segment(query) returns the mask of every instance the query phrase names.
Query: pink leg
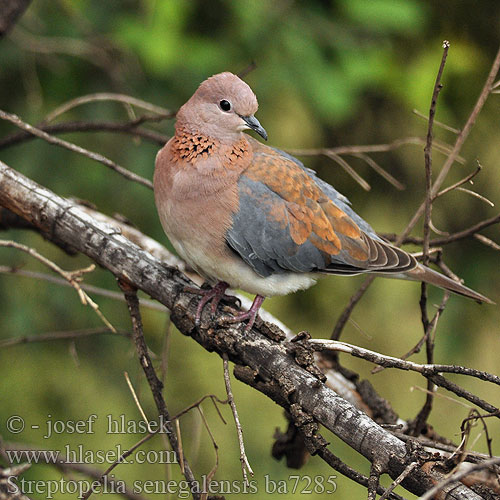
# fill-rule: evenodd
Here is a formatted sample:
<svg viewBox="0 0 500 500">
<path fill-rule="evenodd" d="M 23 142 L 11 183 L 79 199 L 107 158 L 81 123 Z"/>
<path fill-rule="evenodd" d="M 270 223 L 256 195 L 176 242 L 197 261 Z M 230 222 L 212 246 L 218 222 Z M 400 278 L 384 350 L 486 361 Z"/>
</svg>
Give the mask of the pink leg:
<svg viewBox="0 0 500 500">
<path fill-rule="evenodd" d="M 213 288 L 209 289 L 186 288 L 187 292 L 198 294 L 202 296 L 198 304 L 196 312 L 195 321 L 196 326 L 200 326 L 201 315 L 205 306 L 208 302 L 211 302 L 211 313 L 214 314 L 216 310 L 219 303 L 224 296 L 226 291 L 229 286 L 226 282 L 221 281 L 216 284 Z"/>
<path fill-rule="evenodd" d="M 245 320 L 249 320 L 245 329 L 245 333 L 249 331 L 252 327 L 258 314 L 260 308 L 265 299 L 266 298 L 260 295 L 256 295 L 252 304 L 251 308 L 246 312 L 242 312 L 231 318 L 229 318 L 224 322 L 230 323 L 234 323 L 241 322 Z"/>
</svg>

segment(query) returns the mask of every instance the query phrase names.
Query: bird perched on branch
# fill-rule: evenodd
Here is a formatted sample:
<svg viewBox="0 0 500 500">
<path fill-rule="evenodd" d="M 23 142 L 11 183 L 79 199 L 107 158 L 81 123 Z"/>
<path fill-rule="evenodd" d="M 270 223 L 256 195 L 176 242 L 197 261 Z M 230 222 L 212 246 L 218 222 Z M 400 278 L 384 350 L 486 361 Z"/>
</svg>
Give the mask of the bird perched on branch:
<svg viewBox="0 0 500 500">
<path fill-rule="evenodd" d="M 194 94 L 177 112 L 176 133 L 159 152 L 156 159 L 154 186 L 156 205 L 163 228 L 179 255 L 208 281 L 212 288 L 197 290 L 202 296 L 198 306 L 196 318 L 198 323 L 204 307 L 210 301 L 213 313 L 227 288 L 239 289 L 257 295 L 250 309 L 232 318 L 234 322 L 248 320 L 247 330 L 251 327 L 265 297 L 288 294 L 312 286 L 320 276 L 325 274 L 348 275 L 371 273 L 429 283 L 481 302 L 491 302 L 488 298 L 417 262 L 413 256 L 380 238 L 367 222 L 354 212 L 346 198 L 295 158 L 280 150 L 263 144 L 242 132 L 251 129 L 267 141 L 267 133 L 254 115 L 258 108 L 257 98 L 249 86 L 234 74 L 226 72 L 210 77 L 200 85 Z"/>
</svg>

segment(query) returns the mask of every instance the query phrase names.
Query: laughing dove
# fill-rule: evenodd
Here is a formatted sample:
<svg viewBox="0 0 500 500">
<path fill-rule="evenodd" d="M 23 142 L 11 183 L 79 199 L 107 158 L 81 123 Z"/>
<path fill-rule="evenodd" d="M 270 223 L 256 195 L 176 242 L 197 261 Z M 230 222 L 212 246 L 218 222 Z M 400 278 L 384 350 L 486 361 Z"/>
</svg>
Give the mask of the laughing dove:
<svg viewBox="0 0 500 500">
<path fill-rule="evenodd" d="M 212 285 L 211 289 L 198 291 L 202 295 L 197 312 L 198 323 L 205 304 L 211 301 L 213 313 L 227 288 L 240 289 L 256 295 L 250 311 L 234 316 L 233 321 L 249 320 L 247 329 L 251 327 L 265 297 L 283 295 L 312 286 L 318 277 L 325 274 L 352 275 L 363 273 L 375 273 L 390 277 L 426 282 L 482 302 L 491 302 L 488 298 L 418 263 L 412 255 L 388 243 L 378 236 L 368 223 L 353 211 L 347 199 L 295 158 L 284 152 L 261 143 L 242 132 L 250 128 L 267 140 L 267 133 L 254 116 L 258 108 L 256 97 L 248 85 L 235 75 L 225 72 L 206 79 L 177 114 L 176 133 L 157 154 L 154 178 L 154 189 L 157 208 L 163 228 L 179 255 Z"/>
</svg>

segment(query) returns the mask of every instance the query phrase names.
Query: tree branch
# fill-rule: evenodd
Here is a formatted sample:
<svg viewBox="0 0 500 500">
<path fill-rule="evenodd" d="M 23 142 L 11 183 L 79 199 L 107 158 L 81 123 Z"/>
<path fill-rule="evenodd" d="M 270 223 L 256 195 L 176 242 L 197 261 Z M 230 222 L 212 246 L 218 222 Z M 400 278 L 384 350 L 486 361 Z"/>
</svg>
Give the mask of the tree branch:
<svg viewBox="0 0 500 500">
<path fill-rule="evenodd" d="M 236 364 L 248 367 L 255 375 L 255 382 L 258 389 L 290 412 L 294 408 L 299 409 L 330 430 L 350 446 L 371 461 L 375 458 L 394 480 L 403 473 L 412 459 L 404 443 L 325 385 L 319 377 L 298 364 L 299 359 L 304 364 L 303 357 L 295 358 L 294 349 L 281 341 L 285 336 L 278 328 L 259 320 L 251 330 L 243 335 L 242 325 L 219 325 L 218 321 L 224 317 L 227 305 L 219 305 L 214 321 L 210 322 L 208 328 L 195 328 L 197 299 L 183 289 L 193 284 L 178 271 L 165 265 L 132 243 L 108 225 L 96 221 L 73 203 L 44 188 L 0 162 L 0 204 L 31 222 L 47 237 L 64 241 L 110 271 L 118 278 L 130 283 L 164 304 L 172 311 L 171 318 L 181 333 L 190 336 L 207 350 L 216 352 L 221 356 L 225 354 Z M 443 473 L 432 467 L 418 467 L 401 482 L 410 492 L 422 494 L 443 477 Z M 453 483 L 443 490 L 452 499 L 474 499 L 480 498 L 462 484 Z"/>
</svg>

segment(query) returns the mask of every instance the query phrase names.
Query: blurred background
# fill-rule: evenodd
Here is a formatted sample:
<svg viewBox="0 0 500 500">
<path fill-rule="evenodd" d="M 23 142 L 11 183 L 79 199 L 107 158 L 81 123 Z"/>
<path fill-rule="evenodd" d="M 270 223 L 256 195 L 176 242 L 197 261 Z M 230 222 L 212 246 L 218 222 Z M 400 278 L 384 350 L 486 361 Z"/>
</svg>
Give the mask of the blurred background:
<svg viewBox="0 0 500 500">
<path fill-rule="evenodd" d="M 259 98 L 258 118 L 268 132 L 270 144 L 289 150 L 350 145 L 387 144 L 406 138 L 425 138 L 428 123 L 412 111 L 428 114 L 432 90 L 441 58 L 443 39 L 451 41 L 435 118 L 459 130 L 463 126 L 481 90 L 500 42 L 500 3 L 489 1 L 345 0 L 277 1 L 81 0 L 34 1 L 12 32 L 0 42 L 0 107 L 35 125 L 62 103 L 82 95 L 99 92 L 121 92 L 175 111 L 207 76 L 223 71 L 241 72 L 253 62 L 257 65 L 245 78 Z M 101 334 L 76 341 L 43 342 L 0 348 L 0 432 L 3 439 L 46 449 L 82 448 L 95 451 L 130 447 L 143 436 L 107 434 L 107 415 L 141 420 L 123 374 L 127 370 L 149 417 L 157 412 L 128 338 Z M 1 160 L 62 196 L 84 199 L 106 214 L 120 213 L 147 234 L 166 244 L 149 189 L 128 181 L 95 162 L 38 140 L 0 149 Z M 368 193 L 334 161 L 318 156 L 300 158 L 351 200 L 356 211 L 382 233 L 400 233 L 424 198 L 424 156 L 421 142 L 370 155 L 406 188 L 396 189 L 359 158 L 343 157 L 372 186 Z M 25 277 L 0 274 L 0 339 L 102 326 L 98 317 L 80 303 L 74 290 Z M 395 357 L 407 352 L 421 336 L 418 284 L 378 278 L 356 309 L 341 339 Z M 146 339 L 154 353 L 161 354 L 169 330 L 165 397 L 172 415 L 208 393 L 225 398 L 221 360 L 169 327 L 166 312 L 143 309 Z M 235 381 L 233 385 L 249 459 L 260 491 L 253 496 L 263 497 L 266 475 L 278 482 L 294 474 L 311 477 L 335 475 L 339 498 L 364 498 L 366 491 L 328 468 L 315 456 L 299 471 L 288 469 L 269 455 L 276 427 L 287 427 L 282 410 L 264 396 Z M 436 362 L 469 366 L 498 374 L 499 308 L 452 296 L 436 330 Z M 328 338 L 341 311 L 364 278 L 331 277 L 306 292 L 267 300 L 264 306 L 294 331 L 307 330 L 314 336 Z M 500 96 L 491 95 L 461 153 L 465 163 L 456 163 L 444 186 L 450 185 L 475 170 L 477 158 L 484 168 L 470 187 L 498 206 L 500 202 L 499 127 Z M 500 253 L 472 238 L 445 247 L 445 262 L 473 288 L 500 303 Z M 66 133 L 63 138 L 102 154 L 150 180 L 158 145 L 121 133 Z M 413 418 L 424 403 L 425 380 L 413 374 L 387 370 L 372 376 L 371 364 L 342 356 L 341 363 L 370 380 L 380 394 L 390 401 L 403 420 Z M 457 190 L 434 203 L 433 224 L 439 231 L 456 232 L 498 213 L 498 208 Z M 229 408 L 220 407 L 228 425 L 223 424 L 210 402 L 202 407 L 220 451 L 217 479 L 241 480 L 238 445 Z M 197 476 L 208 473 L 215 463 L 214 449 L 196 409 L 181 419 L 184 449 Z M 447 392 L 439 391 L 430 420 L 436 430 L 458 443 L 461 423 L 471 409 Z M 11 229 L 0 236 L 30 245 L 68 271 L 89 265 L 85 256 L 70 257 L 32 232 Z M 123 104 L 96 101 L 73 109 L 55 120 L 128 121 Z M 180 477 L 176 464 L 123 464 L 113 471 L 115 478 L 130 482 Z M 46 421 L 86 419 L 91 414 L 99 415 L 94 434 L 61 434 L 43 438 Z M 130 329 L 129 315 L 123 302 L 90 294 L 116 328 Z M 41 264 L 16 250 L 0 248 L 0 265 L 47 272 Z M 498 387 L 463 377 L 449 377 L 496 406 L 500 403 Z M 330 434 L 332 452 L 367 475 L 370 464 Z M 98 269 L 84 281 L 117 292 L 116 282 L 109 272 Z M 58 479 L 61 473 L 49 466 L 35 466 L 23 476 L 32 480 Z M 10 415 L 21 415 L 27 428 L 19 435 L 7 432 L 5 422 Z M 494 453 L 500 454 L 498 422 L 487 420 Z M 453 132 L 435 127 L 436 140 L 452 145 L 456 137 Z M 475 429 L 473 449 L 487 453 L 484 431 Z M 172 119 L 147 126 L 169 136 L 173 130 Z M 498 225 L 481 232 L 500 244 Z M 434 173 L 438 172 L 446 156 L 434 150 Z M 442 291 L 430 288 L 430 305 L 441 302 Z M 163 440 L 154 438 L 143 449 L 163 449 Z M 13 125 L 1 122 L 0 137 L 15 131 Z M 303 483 L 285 498 L 297 498 Z M 421 223 L 412 233 L 421 237 Z M 425 363 L 424 353 L 412 359 Z M 275 492 L 265 498 L 284 498 Z"/>
</svg>

